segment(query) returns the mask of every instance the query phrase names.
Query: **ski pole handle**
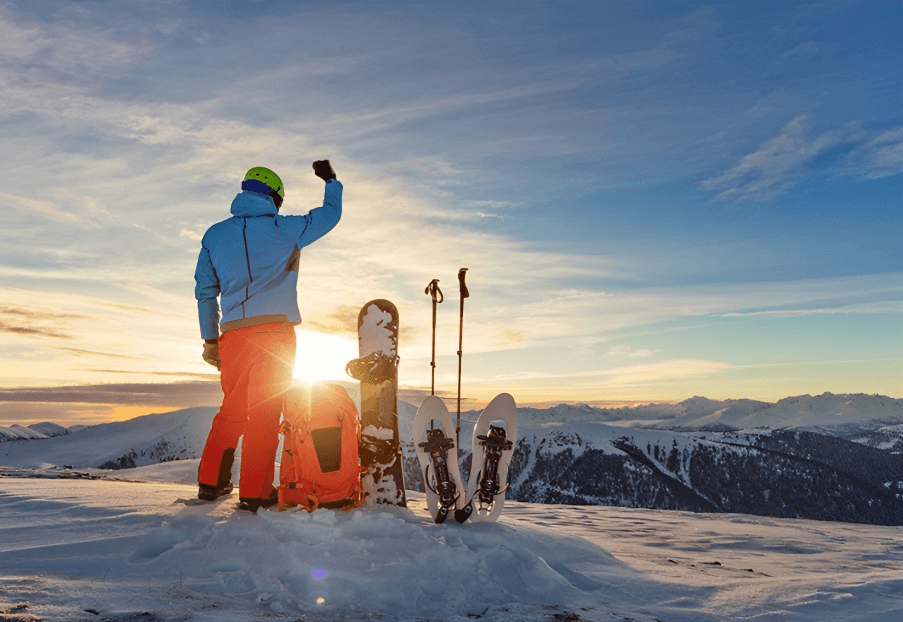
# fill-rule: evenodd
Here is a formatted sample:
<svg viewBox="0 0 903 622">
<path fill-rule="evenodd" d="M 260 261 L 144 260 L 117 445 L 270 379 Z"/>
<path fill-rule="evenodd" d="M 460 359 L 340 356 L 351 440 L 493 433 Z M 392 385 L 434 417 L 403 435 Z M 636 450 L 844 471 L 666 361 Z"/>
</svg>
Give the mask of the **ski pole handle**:
<svg viewBox="0 0 903 622">
<path fill-rule="evenodd" d="M 466 268 L 462 268 L 459 270 L 458 277 L 461 297 L 465 298 L 469 297 L 469 292 L 466 285 L 465 280 L 466 273 L 468 269 Z"/>
<path fill-rule="evenodd" d="M 433 279 L 428 285 L 425 290 L 424 293 L 431 296 L 433 301 L 437 303 L 441 303 L 445 300 L 442 292 L 438 285 L 439 279 Z"/>
</svg>

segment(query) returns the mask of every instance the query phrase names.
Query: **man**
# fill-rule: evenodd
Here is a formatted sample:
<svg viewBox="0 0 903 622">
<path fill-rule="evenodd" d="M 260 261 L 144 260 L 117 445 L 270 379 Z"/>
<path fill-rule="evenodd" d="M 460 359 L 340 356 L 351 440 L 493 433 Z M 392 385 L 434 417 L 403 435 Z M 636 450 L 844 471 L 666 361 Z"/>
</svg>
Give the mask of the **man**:
<svg viewBox="0 0 903 622">
<path fill-rule="evenodd" d="M 260 166 L 249 170 L 231 207 L 232 217 L 210 227 L 204 236 L 195 275 L 201 335 L 204 340 L 203 359 L 220 370 L 224 399 L 218 414 L 214 417 L 200 462 L 198 477 L 200 499 L 212 500 L 232 492 L 231 469 L 239 438 L 244 436 L 240 477 L 240 508 L 252 511 L 275 504 L 277 497 L 272 484 L 283 395 L 291 385 L 296 346 L 294 326 L 302 322 L 297 301 L 297 283 L 301 249 L 328 233 L 340 221 L 342 188 L 328 160 L 313 162 L 314 174 L 326 182 L 323 205 L 302 216 L 283 216 L 278 213 L 286 194 L 281 179 L 271 170 Z"/>
</svg>

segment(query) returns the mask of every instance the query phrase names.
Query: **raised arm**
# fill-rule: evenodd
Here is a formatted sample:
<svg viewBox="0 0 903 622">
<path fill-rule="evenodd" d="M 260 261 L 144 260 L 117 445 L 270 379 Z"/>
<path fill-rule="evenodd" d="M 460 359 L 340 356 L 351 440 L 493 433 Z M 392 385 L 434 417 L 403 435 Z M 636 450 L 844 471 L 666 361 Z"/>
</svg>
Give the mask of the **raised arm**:
<svg viewBox="0 0 903 622">
<path fill-rule="evenodd" d="M 329 160 L 322 160 L 313 162 L 314 173 L 326 182 L 324 193 L 323 206 L 312 209 L 304 218 L 305 224 L 297 242 L 299 247 L 303 247 L 312 243 L 333 229 L 339 222 L 342 212 L 342 198 L 343 186 L 337 179 Z"/>
</svg>

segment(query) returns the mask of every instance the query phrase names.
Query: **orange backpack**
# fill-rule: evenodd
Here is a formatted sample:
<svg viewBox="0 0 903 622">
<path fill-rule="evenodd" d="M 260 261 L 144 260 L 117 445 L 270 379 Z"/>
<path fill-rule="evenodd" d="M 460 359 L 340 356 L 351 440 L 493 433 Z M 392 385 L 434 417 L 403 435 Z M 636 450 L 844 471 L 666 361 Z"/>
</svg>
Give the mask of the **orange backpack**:
<svg viewBox="0 0 903 622">
<path fill-rule="evenodd" d="M 320 507 L 349 509 L 364 504 L 362 479 L 367 470 L 359 465 L 359 449 L 361 430 L 357 409 L 344 388 L 336 384 L 315 384 L 308 387 L 292 387 L 284 397 L 283 420 L 280 431 L 284 436 L 278 492 L 279 510 L 298 505 L 311 512 Z"/>
</svg>

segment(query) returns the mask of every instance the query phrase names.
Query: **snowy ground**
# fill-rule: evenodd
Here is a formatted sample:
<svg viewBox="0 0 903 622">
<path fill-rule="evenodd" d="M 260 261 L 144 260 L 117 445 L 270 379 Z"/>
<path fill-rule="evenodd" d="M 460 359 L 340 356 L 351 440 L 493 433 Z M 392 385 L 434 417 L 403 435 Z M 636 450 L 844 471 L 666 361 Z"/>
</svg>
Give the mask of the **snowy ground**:
<svg viewBox="0 0 903 622">
<path fill-rule="evenodd" d="M 115 621 L 363 620 L 524 621 L 634 620 L 670 622 L 806 620 L 886 622 L 903 619 L 903 528 L 619 508 L 509 503 L 499 524 L 433 525 L 420 495 L 412 493 L 411 509 L 366 508 L 353 512 L 237 512 L 235 496 L 208 505 L 195 502 L 196 459 L 115 472 L 114 476 L 134 480 L 33 478 L 33 471 L 6 470 L 0 477 L 0 621 L 78 620 Z"/>
</svg>

